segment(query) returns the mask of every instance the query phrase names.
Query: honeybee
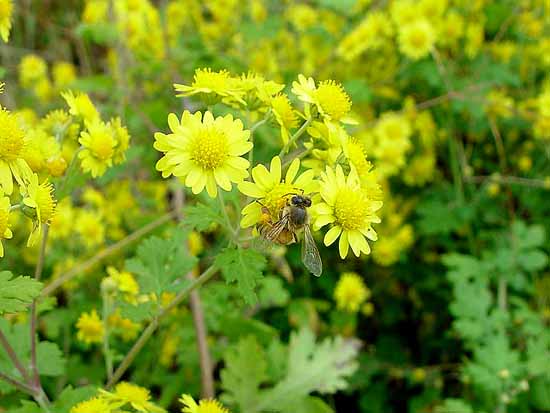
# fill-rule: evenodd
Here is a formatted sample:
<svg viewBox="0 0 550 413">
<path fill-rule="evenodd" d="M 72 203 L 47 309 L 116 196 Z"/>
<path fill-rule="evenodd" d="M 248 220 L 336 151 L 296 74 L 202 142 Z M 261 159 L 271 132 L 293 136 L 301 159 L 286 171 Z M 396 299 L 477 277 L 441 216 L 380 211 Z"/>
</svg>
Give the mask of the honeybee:
<svg viewBox="0 0 550 413">
<path fill-rule="evenodd" d="M 316 276 L 320 276 L 322 272 L 322 262 L 310 229 L 309 222 L 309 216 L 307 210 L 311 205 L 311 198 L 304 195 L 293 194 L 287 201 L 285 206 L 281 209 L 278 221 L 272 223 L 270 211 L 264 206 L 262 206 L 262 219 L 258 229 L 260 233 L 266 240 L 283 245 L 287 245 L 297 242 L 297 232 L 303 232 L 302 241 L 302 251 L 301 256 L 303 264 L 310 272 Z"/>
</svg>

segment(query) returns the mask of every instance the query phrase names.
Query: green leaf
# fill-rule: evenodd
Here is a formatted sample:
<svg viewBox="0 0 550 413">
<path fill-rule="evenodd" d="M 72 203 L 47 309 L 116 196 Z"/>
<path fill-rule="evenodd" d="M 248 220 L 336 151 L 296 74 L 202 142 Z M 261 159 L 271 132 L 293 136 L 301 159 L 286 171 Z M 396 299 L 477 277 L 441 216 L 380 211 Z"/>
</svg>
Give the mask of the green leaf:
<svg viewBox="0 0 550 413">
<path fill-rule="evenodd" d="M 240 340 L 237 345 L 229 348 L 225 355 L 225 368 L 221 371 L 222 387 L 224 391 L 222 398 L 227 404 L 239 406 L 241 412 L 253 412 L 259 400 L 259 390 L 260 386 L 267 378 L 266 372 L 267 368 L 264 351 L 260 346 L 254 336 L 250 336 Z"/>
<path fill-rule="evenodd" d="M 187 249 L 185 241 L 188 233 L 180 230 L 173 233 L 168 239 L 164 239 L 154 236 L 148 238 L 141 243 L 137 249 L 137 256 L 126 261 L 126 268 L 137 275 L 141 293 L 155 293 L 158 297 L 163 292 L 181 289 L 186 283 L 172 284 L 177 278 L 185 276 L 193 267 L 197 263 L 197 258 L 189 255 Z"/>
<path fill-rule="evenodd" d="M 320 398 L 316 397 L 309 396 L 299 400 L 292 405 L 285 408 L 282 412 L 285 413 L 333 413 L 334 411 L 327 403 Z"/>
<path fill-rule="evenodd" d="M 31 304 L 34 298 L 38 296 L 42 288 L 42 283 L 39 282 L 28 276 L 19 276 L 14 278 L 13 274 L 9 271 L 2 271 L 0 274 L 0 314 L 7 313 L 12 313 L 24 310 L 27 306 Z"/>
<path fill-rule="evenodd" d="M 87 386 L 75 388 L 69 385 L 59 395 L 55 401 L 54 405 L 56 413 L 69 413 L 72 407 L 79 403 L 92 397 L 97 393 L 97 389 L 93 386 Z"/>
<path fill-rule="evenodd" d="M 469 404 L 464 401 L 460 399 L 446 399 L 443 404 L 435 408 L 435 413 L 473 413 L 473 409 Z"/>
<path fill-rule="evenodd" d="M 532 380 L 530 385 L 531 389 L 530 395 L 531 401 L 534 407 L 542 411 L 546 411 L 550 410 L 550 379 L 547 377 L 538 377 Z"/>
<path fill-rule="evenodd" d="M 58 376 L 63 374 L 65 370 L 65 361 L 62 353 L 57 344 L 51 342 L 43 341 L 38 344 L 37 349 L 37 364 L 40 375 L 49 376 Z"/>
<path fill-rule="evenodd" d="M 288 370 L 284 379 L 277 384 L 274 388 L 264 391 L 260 402 L 255 411 L 288 411 L 294 404 L 298 403 L 313 392 L 332 394 L 347 387 L 346 379 L 352 375 L 358 366 L 356 359 L 358 352 L 358 341 L 337 337 L 333 339 L 328 338 L 316 346 L 314 334 L 309 329 L 305 328 L 291 336 L 289 347 Z"/>
<path fill-rule="evenodd" d="M 255 289 L 258 281 L 262 278 L 262 271 L 266 264 L 266 258 L 255 250 L 238 248 L 226 248 L 217 256 L 215 262 L 217 267 L 221 269 L 223 275 L 227 283 L 237 282 L 238 288 L 246 303 L 254 305 L 257 301 L 257 297 L 255 293 Z"/>
<path fill-rule="evenodd" d="M 220 211 L 213 206 L 206 205 L 198 202 L 196 205 L 187 206 L 184 210 L 184 224 L 186 227 L 200 231 L 204 231 L 210 228 L 213 223 L 217 223 L 222 224 L 223 222 Z"/>
<path fill-rule="evenodd" d="M 525 271 L 530 272 L 535 272 L 543 269 L 547 266 L 548 262 L 548 256 L 542 251 L 534 249 L 520 254 L 517 257 L 517 259 L 519 264 Z"/>
<path fill-rule="evenodd" d="M 284 287 L 281 277 L 267 276 L 260 280 L 258 295 L 261 306 L 265 308 L 274 306 L 275 307 L 280 307 L 285 305 L 289 302 L 290 296 L 289 292 Z"/>
</svg>

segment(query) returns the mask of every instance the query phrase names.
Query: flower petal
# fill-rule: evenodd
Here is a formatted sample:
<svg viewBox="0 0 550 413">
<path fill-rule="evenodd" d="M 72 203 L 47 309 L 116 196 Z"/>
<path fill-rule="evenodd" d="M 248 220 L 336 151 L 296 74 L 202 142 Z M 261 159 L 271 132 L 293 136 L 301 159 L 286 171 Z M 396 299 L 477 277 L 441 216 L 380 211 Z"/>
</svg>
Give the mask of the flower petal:
<svg viewBox="0 0 550 413">
<path fill-rule="evenodd" d="M 238 188 L 240 192 L 247 196 L 255 198 L 261 198 L 265 197 L 265 191 L 262 191 L 255 183 L 247 181 L 243 181 L 238 184 Z"/>
<path fill-rule="evenodd" d="M 348 253 L 349 247 L 348 233 L 347 231 L 343 231 L 340 237 L 339 244 L 339 252 L 342 259 L 345 259 Z"/>
<path fill-rule="evenodd" d="M 286 173 L 285 178 L 285 182 L 291 184 L 295 178 L 298 171 L 299 170 L 300 162 L 299 158 L 295 158 L 290 165 Z"/>
<path fill-rule="evenodd" d="M 330 246 L 338 237 L 341 233 L 343 229 L 339 226 L 333 226 L 325 235 L 324 239 L 324 243 L 326 246 Z"/>
</svg>

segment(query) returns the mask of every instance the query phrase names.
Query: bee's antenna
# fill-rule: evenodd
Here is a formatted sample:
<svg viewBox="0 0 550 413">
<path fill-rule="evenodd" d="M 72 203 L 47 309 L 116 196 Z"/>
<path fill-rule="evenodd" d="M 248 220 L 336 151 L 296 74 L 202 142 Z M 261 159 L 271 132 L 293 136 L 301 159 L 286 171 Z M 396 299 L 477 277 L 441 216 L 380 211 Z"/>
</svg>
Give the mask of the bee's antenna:
<svg viewBox="0 0 550 413">
<path fill-rule="evenodd" d="M 259 199 L 256 199 L 255 202 L 256 202 L 262 206 L 262 207 L 266 208 L 266 207 L 262 202 L 261 203 Z"/>
</svg>

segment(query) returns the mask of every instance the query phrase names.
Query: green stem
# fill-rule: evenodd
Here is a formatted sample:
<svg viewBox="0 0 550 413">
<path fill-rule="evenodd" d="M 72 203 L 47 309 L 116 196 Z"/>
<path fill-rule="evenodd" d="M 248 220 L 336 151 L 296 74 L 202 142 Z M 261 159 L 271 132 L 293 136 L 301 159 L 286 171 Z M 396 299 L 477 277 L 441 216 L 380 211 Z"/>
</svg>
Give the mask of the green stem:
<svg viewBox="0 0 550 413">
<path fill-rule="evenodd" d="M 195 279 L 185 288 L 165 307 L 160 311 L 158 315 L 154 317 L 136 342 L 115 371 L 112 377 L 107 383 L 106 388 L 108 389 L 117 383 L 136 357 L 157 328 L 161 319 L 165 317 L 170 311 L 178 305 L 193 291 L 201 286 L 213 277 L 218 269 L 213 265 L 212 265 L 202 273 L 199 277 Z"/>
<path fill-rule="evenodd" d="M 24 383 L 1 372 L 0 373 L 0 378 L 19 390 L 19 391 L 33 395 L 34 393 L 34 389 L 25 383 Z"/>
<path fill-rule="evenodd" d="M 236 231 L 234 230 L 226 210 L 224 199 L 223 195 L 222 190 L 218 190 L 218 198 L 220 203 L 220 207 L 223 215 L 226 227 L 230 235 L 232 243 L 234 240 L 235 242 L 235 233 Z"/>
<path fill-rule="evenodd" d="M 34 299 L 31 306 L 30 336 L 31 348 L 31 368 L 33 385 L 40 389 L 41 389 L 40 379 L 37 364 L 36 353 L 37 343 L 37 339 L 36 337 L 37 333 L 36 329 L 38 320 L 37 311 L 37 299 Z M 35 277 L 36 281 L 39 281 L 41 277 L 44 265 L 46 251 L 46 247 L 49 231 L 49 225 L 42 224 L 42 235 L 41 244 L 35 270 Z"/>
<path fill-rule="evenodd" d="M 102 316 L 104 324 L 103 347 L 104 356 L 106 369 L 108 380 L 112 379 L 113 371 L 113 365 L 112 354 L 110 350 L 110 342 L 109 344 L 110 333 L 108 320 L 111 313 L 111 307 L 112 301 L 110 296 L 108 292 L 103 293 L 103 309 Z"/>
<path fill-rule="evenodd" d="M 292 136 L 279 153 L 279 157 L 282 157 L 297 140 L 306 130 L 309 125 L 312 121 L 311 117 L 310 119 L 309 117 L 302 125 Z"/>
</svg>

